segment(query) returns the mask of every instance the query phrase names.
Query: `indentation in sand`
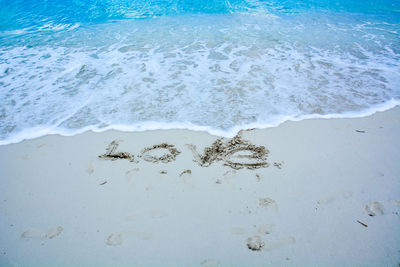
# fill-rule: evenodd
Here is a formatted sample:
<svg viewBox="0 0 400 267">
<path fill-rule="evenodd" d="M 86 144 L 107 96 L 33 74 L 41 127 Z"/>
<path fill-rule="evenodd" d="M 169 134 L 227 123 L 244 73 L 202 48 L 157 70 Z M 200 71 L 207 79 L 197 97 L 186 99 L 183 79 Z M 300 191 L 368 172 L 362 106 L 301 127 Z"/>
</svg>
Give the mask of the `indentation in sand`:
<svg viewBox="0 0 400 267">
<path fill-rule="evenodd" d="M 365 206 L 365 210 L 369 216 L 383 215 L 384 214 L 383 209 L 383 207 L 381 203 L 379 202 L 371 202 Z"/>
<path fill-rule="evenodd" d="M 49 229 L 45 237 L 49 239 L 51 239 L 61 234 L 61 232 L 65 229 L 61 226 L 57 226 L 59 227 L 54 227 Z"/>
<path fill-rule="evenodd" d="M 259 206 L 266 208 L 269 208 L 275 211 L 278 211 L 278 206 L 275 200 L 274 200 L 270 198 L 260 198 L 259 201 Z"/>
<path fill-rule="evenodd" d="M 243 139 L 242 138 L 240 133 L 233 138 L 226 140 L 222 138 L 217 139 L 210 147 L 205 147 L 203 155 L 198 152 L 196 146 L 192 144 L 185 145 L 192 151 L 194 157 L 194 161 L 204 168 L 216 161 L 224 161 L 224 165 L 228 166 L 234 169 L 240 169 L 244 168 L 251 169 L 255 169 L 269 166 L 267 159 L 269 152 L 264 146 L 255 146 L 248 141 Z"/>
<path fill-rule="evenodd" d="M 25 231 L 21 234 L 22 239 L 23 238 L 38 238 L 42 237 L 42 233 L 39 230 L 35 229 L 29 229 Z"/>
<path fill-rule="evenodd" d="M 61 234 L 64 229 L 62 226 L 56 226 L 58 227 L 53 227 L 48 230 L 45 234 L 41 231 L 36 229 L 29 229 L 23 232 L 21 235 L 22 238 L 30 239 L 35 238 L 41 238 L 52 239 L 57 236 Z"/>
<path fill-rule="evenodd" d="M 117 233 L 118 234 L 110 234 L 107 239 L 106 242 L 107 245 L 112 246 L 117 246 L 122 244 L 123 242 L 123 238 L 121 234 Z"/>
<path fill-rule="evenodd" d="M 365 207 L 365 210 L 368 215 L 372 217 L 375 216 L 382 215 L 390 213 L 397 215 L 399 215 L 400 209 L 400 201 L 398 200 L 391 200 L 389 201 L 376 201 L 368 203 Z"/>
<path fill-rule="evenodd" d="M 255 251 L 260 251 L 264 248 L 265 244 L 264 241 L 262 241 L 261 237 L 257 235 L 250 237 L 246 240 L 246 244 L 249 249 Z"/>
<path fill-rule="evenodd" d="M 282 167 L 284 163 L 284 161 L 280 161 L 282 162 L 274 162 L 273 165 L 274 166 L 279 169 L 282 169 Z"/>
<path fill-rule="evenodd" d="M 295 238 L 291 236 L 284 238 L 276 240 L 266 241 L 262 240 L 262 239 L 259 235 L 255 235 L 251 237 L 250 237 L 246 240 L 246 244 L 249 249 L 255 251 L 267 251 L 288 245 L 293 244 L 296 242 Z"/>
<path fill-rule="evenodd" d="M 188 170 L 184 170 L 182 173 L 181 172 L 179 176 L 181 177 L 184 176 L 189 176 L 193 173 L 192 172 L 190 169 L 186 169 Z"/>
<path fill-rule="evenodd" d="M 113 233 L 108 236 L 106 241 L 106 245 L 113 246 L 118 246 L 122 244 L 126 238 L 137 238 L 143 240 L 149 240 L 153 238 L 153 233 L 151 232 L 143 232 L 127 230 L 124 230 L 118 233 Z"/>
<path fill-rule="evenodd" d="M 181 152 L 174 147 L 176 146 L 165 143 L 160 144 L 152 146 L 153 147 L 146 148 L 141 151 L 141 155 L 139 156 L 142 158 L 146 161 L 156 163 L 160 162 L 167 163 L 175 160 L 176 158 Z"/>
<path fill-rule="evenodd" d="M 250 232 L 253 235 L 251 237 L 247 238 L 246 243 L 248 249 L 255 251 L 265 251 L 269 250 L 283 246 L 295 243 L 295 238 L 291 236 L 284 238 L 280 238 L 272 233 L 276 225 L 274 224 L 261 224 L 252 226 L 256 229 L 255 233 L 253 228 Z M 236 234 L 249 234 L 244 228 L 236 227 L 231 229 L 231 233 Z"/>
<path fill-rule="evenodd" d="M 98 157 L 102 159 L 115 160 L 122 159 L 126 159 L 132 162 L 135 162 L 134 157 L 133 155 L 127 152 L 116 152 L 117 147 L 118 149 L 119 143 L 123 140 L 113 140 L 106 149 L 106 153 L 102 155 L 101 155 Z"/>
</svg>

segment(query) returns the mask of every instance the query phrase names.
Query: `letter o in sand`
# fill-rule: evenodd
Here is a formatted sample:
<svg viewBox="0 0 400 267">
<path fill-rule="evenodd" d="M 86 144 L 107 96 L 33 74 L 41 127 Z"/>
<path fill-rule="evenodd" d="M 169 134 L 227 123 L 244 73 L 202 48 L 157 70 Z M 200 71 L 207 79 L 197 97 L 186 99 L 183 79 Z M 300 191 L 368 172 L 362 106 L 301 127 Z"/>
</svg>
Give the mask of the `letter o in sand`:
<svg viewBox="0 0 400 267">
<path fill-rule="evenodd" d="M 225 165 L 229 166 L 235 169 L 247 168 L 250 169 L 255 169 L 263 167 L 268 167 L 269 165 L 267 161 L 266 162 L 269 151 L 262 146 L 256 146 L 247 144 L 236 147 L 228 148 L 224 155 Z"/>
<path fill-rule="evenodd" d="M 171 145 L 166 143 L 162 143 L 162 144 L 151 146 L 153 147 L 146 148 L 141 151 L 141 153 L 140 157 L 144 159 L 146 161 L 155 163 L 160 162 L 167 163 L 175 160 L 177 155 L 179 155 L 181 152 L 176 149 L 174 145 Z"/>
</svg>

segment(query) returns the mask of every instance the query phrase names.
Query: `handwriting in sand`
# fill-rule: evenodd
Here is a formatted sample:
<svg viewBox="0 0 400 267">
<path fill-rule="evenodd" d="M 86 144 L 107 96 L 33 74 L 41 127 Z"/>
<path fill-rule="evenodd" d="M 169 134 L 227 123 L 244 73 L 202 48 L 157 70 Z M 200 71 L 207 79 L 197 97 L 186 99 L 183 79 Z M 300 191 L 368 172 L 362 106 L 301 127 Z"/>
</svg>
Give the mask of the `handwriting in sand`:
<svg viewBox="0 0 400 267">
<path fill-rule="evenodd" d="M 238 135 L 231 139 L 226 140 L 222 138 L 217 139 L 211 146 L 205 148 L 203 154 L 200 154 L 197 150 L 196 146 L 192 144 L 187 144 L 186 147 L 193 153 L 193 161 L 203 167 L 209 167 L 213 162 L 222 161 L 224 165 L 237 169 L 247 168 L 248 169 L 255 169 L 269 166 L 267 159 L 269 152 L 270 151 L 263 146 L 257 146 L 252 144 L 248 141 L 243 139 L 239 133 Z M 137 163 L 139 158 L 148 162 L 159 163 L 157 162 L 167 163 L 176 160 L 176 158 L 181 152 L 173 145 L 166 143 L 164 143 L 150 147 L 144 148 L 139 155 L 134 155 L 128 152 L 117 152 L 120 140 L 114 140 L 108 146 L 105 154 L 98 156 L 102 159 L 115 160 L 125 159 Z"/>
</svg>

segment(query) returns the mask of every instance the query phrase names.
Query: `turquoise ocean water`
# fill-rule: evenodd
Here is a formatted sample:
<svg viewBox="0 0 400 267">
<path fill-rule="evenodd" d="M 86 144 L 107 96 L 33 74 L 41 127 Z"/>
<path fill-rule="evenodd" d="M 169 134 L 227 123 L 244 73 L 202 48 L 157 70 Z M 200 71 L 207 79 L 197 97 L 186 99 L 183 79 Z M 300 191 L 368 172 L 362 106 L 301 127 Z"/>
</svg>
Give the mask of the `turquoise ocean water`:
<svg viewBox="0 0 400 267">
<path fill-rule="evenodd" d="M 0 0 L 0 145 L 53 133 L 71 135 L 91 129 L 97 131 L 113 128 L 130 131 L 153 129 L 183 128 L 208 131 L 221 136 L 233 136 L 239 128 L 275 126 L 288 119 L 297 120 L 313 117 L 356 117 L 387 109 L 400 103 L 400 0 L 303 0 L 280 0 L 270 1 L 248 0 L 140 0 L 136 1 L 118 0 Z"/>
</svg>

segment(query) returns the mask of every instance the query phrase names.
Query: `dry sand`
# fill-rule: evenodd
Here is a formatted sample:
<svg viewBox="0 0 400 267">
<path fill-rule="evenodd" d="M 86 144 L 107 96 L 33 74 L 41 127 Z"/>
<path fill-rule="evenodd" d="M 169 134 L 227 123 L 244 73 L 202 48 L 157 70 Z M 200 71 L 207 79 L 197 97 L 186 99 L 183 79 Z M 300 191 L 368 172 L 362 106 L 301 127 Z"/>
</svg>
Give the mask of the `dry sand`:
<svg viewBox="0 0 400 267">
<path fill-rule="evenodd" d="M 90 132 L 73 137 L 49 136 L 0 147 L 0 266 L 293 266 L 398 266 L 400 259 L 400 107 L 367 117 L 356 119 L 315 119 L 298 122 L 288 122 L 271 129 L 242 131 L 242 139 L 214 141 L 218 138 L 205 133 L 182 130 L 153 131 L 134 133 L 111 131 L 100 133 Z"/>
</svg>

